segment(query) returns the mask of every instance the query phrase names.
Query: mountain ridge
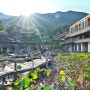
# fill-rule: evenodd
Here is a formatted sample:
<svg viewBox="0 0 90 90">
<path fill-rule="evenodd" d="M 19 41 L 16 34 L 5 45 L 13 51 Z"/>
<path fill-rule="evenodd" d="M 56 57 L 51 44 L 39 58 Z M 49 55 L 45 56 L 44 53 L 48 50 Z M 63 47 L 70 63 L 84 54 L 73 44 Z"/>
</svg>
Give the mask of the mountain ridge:
<svg viewBox="0 0 90 90">
<path fill-rule="evenodd" d="M 16 26 L 19 25 L 24 29 L 26 29 L 30 30 L 30 28 L 34 30 L 35 30 L 37 27 L 39 31 L 44 35 L 52 37 L 60 37 L 60 34 L 65 31 L 69 31 L 69 27 L 73 24 L 77 22 L 79 20 L 83 18 L 88 15 L 88 13 L 80 12 L 73 11 L 69 11 L 65 12 L 58 11 L 54 13 L 45 13 L 47 14 L 35 13 L 33 14 L 29 17 L 24 17 L 23 15 L 19 16 L 11 16 L 7 18 L 6 19 L 7 15 L 6 16 L 6 17 L 1 20 L 5 23 L 6 27 L 7 26 L 11 28 L 8 28 L 8 30 L 11 29 L 9 30 L 13 31 L 13 28 L 12 28 L 15 24 Z M 4 13 L 3 15 L 5 16 Z M 2 13 L 1 14 L 2 16 Z"/>
<path fill-rule="evenodd" d="M 36 25 L 39 24 L 51 23 L 52 24 L 59 24 L 64 25 L 69 23 L 73 21 L 74 22 L 78 21 L 79 20 L 88 15 L 88 13 L 73 11 L 69 10 L 71 11 L 64 12 L 58 11 L 54 13 L 44 13 L 46 14 L 36 13 L 33 14 L 29 17 L 27 18 L 29 18 L 28 25 L 33 25 L 32 22 Z M 0 13 L 0 19 L 1 19 L 7 24 L 17 24 L 18 22 L 19 25 L 23 25 L 22 24 L 24 17 L 25 16 L 20 15 L 22 16 L 16 16 L 6 15 L 2 13 Z"/>
<path fill-rule="evenodd" d="M 7 15 L 1 12 L 0 13 L 0 19 L 7 19 L 13 17 L 12 15 Z"/>
</svg>

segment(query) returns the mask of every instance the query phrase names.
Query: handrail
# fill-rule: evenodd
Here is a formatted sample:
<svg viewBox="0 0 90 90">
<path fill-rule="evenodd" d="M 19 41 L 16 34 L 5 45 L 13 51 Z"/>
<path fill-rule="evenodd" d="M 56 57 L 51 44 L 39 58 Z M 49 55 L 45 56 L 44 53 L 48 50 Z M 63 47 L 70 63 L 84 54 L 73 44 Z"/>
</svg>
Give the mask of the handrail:
<svg viewBox="0 0 90 90">
<path fill-rule="evenodd" d="M 23 55 L 18 56 L 20 55 L 12 56 L 10 56 L 3 58 L 0 59 L 0 62 L 8 61 L 13 62 L 20 62 L 32 59 L 36 59 L 32 57 L 33 55 L 35 57 L 36 54 L 37 58 L 41 56 L 40 52 L 35 52 L 37 53 L 30 53 L 26 55 L 23 56 Z M 19 59 L 19 60 L 18 61 L 18 59 Z"/>
<path fill-rule="evenodd" d="M 18 58 L 12 57 L 11 56 L 8 56 L 9 57 L 3 58 L 0 60 L 0 62 L 2 62 L 2 65 L 4 65 L 4 63 L 3 62 L 8 61 L 8 62 L 14 63 L 14 65 L 13 68 L 15 69 L 13 71 L 8 71 L 8 72 L 3 73 L 0 75 L 0 78 L 4 77 L 4 76 L 9 75 L 11 73 L 12 74 L 13 73 L 13 74 L 17 72 L 29 71 L 28 70 L 38 67 L 38 65 L 40 66 L 40 65 L 42 65 L 46 63 L 46 58 L 42 58 L 42 56 L 45 56 L 45 53 L 41 55 L 41 53 L 40 52 L 30 53 L 26 55 L 26 57 L 25 58 L 20 58 L 21 56 L 19 57 L 19 55 L 18 55 Z M 16 70 L 17 63 L 23 62 L 22 63 L 29 63 L 30 62 L 31 64 L 29 65 L 31 67 L 27 68 L 26 69 L 24 68 L 21 70 L 18 71 Z M 42 60 L 40 61 L 42 63 L 38 64 L 38 62 L 37 62 L 39 58 Z M 33 62 L 36 62 L 34 63 L 35 64 L 34 67 L 32 67 L 33 66 Z M 5 68 L 5 66 L 8 66 L 8 65 L 5 65 L 2 69 L 4 69 Z M 36 55 L 36 58 L 38 58 L 38 59 L 35 59 L 35 55 Z M 34 61 L 37 60 L 37 61 Z M 43 60 L 43 59 L 45 59 Z M 34 60 L 35 59 L 35 60 Z M 48 61 L 49 62 L 49 61 Z M 10 64 L 10 63 L 9 63 Z M 24 64 L 23 64 L 24 65 Z M 37 64 L 37 65 L 36 64 Z M 30 65 L 31 65 L 31 66 Z M 35 66 L 36 65 L 36 66 Z M 4 72 L 4 71 L 3 72 Z"/>
</svg>

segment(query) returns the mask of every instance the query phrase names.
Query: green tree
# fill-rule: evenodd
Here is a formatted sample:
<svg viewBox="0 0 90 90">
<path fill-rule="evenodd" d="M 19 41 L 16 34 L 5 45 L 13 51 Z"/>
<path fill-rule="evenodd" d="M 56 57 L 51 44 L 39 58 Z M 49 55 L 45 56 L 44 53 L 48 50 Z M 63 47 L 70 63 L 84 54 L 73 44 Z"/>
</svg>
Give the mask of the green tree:
<svg viewBox="0 0 90 90">
<path fill-rule="evenodd" d="M 8 26 L 6 30 L 9 34 L 11 37 L 15 36 L 17 32 L 18 34 L 20 31 L 21 29 L 22 31 L 22 27 L 18 25 L 11 25 L 9 26 Z"/>
<path fill-rule="evenodd" d="M 2 31 L 0 31 L 0 36 L 8 36 L 8 33 L 4 30 Z"/>
<path fill-rule="evenodd" d="M 5 29 L 5 25 L 1 19 L 0 21 L 0 31 L 4 30 Z"/>
</svg>

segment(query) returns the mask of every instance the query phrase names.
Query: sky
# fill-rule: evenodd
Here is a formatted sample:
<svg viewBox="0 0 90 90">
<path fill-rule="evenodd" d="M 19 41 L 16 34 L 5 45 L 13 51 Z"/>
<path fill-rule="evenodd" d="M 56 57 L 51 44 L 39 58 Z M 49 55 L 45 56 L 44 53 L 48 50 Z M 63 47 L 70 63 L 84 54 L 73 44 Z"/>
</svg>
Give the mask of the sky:
<svg viewBox="0 0 90 90">
<path fill-rule="evenodd" d="M 4 13 L 4 14 L 16 16 L 23 15 L 28 16 L 34 13 L 53 13 L 59 11 L 65 12 L 68 11 L 72 10 L 73 11 L 85 12 L 90 14 L 90 0 L 0 0 L 0 12 Z"/>
</svg>

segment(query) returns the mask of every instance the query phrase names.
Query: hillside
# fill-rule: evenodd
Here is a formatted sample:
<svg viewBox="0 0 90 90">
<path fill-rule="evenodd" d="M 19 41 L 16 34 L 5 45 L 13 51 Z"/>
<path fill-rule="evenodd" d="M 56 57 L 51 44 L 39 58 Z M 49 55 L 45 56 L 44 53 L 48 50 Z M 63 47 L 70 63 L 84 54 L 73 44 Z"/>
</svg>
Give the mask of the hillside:
<svg viewBox="0 0 90 90">
<path fill-rule="evenodd" d="M 12 17 L 13 16 L 7 15 L 6 15 L 0 12 L 0 19 L 7 19 Z"/>
<path fill-rule="evenodd" d="M 71 21 L 76 22 L 78 20 L 79 20 L 89 14 L 83 12 L 79 12 L 71 11 L 63 12 L 57 11 L 59 12 L 52 13 L 48 13 L 44 14 L 36 13 L 32 15 L 29 17 L 27 18 L 29 18 L 28 25 L 32 25 L 32 21 L 34 24 L 39 24 L 37 23 L 42 24 L 44 23 L 45 25 L 45 23 L 56 24 L 64 25 L 73 22 Z M 25 16 L 20 16 L 14 17 L 16 16 L 12 17 L 14 16 L 5 15 L 1 13 L 0 14 L 0 19 L 3 19 L 4 22 L 8 24 L 13 24 L 17 23 L 21 25 L 22 25 L 24 17 Z"/>
<path fill-rule="evenodd" d="M 6 18 L 4 14 L 3 14 L 5 18 L 2 19 L 3 21 L 4 22 L 0 21 L 0 33 L 1 37 L 2 35 L 7 37 L 8 35 L 11 39 L 15 40 L 17 39 L 19 35 L 17 34 L 21 31 L 19 30 L 35 30 L 36 28 L 38 29 L 38 33 L 36 37 L 32 38 L 32 40 L 28 39 L 30 38 L 26 36 L 21 37 L 21 41 L 24 42 L 30 42 L 28 41 L 32 42 L 36 43 L 36 42 L 40 44 L 49 42 L 49 44 L 53 46 L 54 44 L 55 48 L 60 48 L 60 44 L 62 43 L 58 42 L 61 40 L 59 40 L 60 36 L 61 33 L 69 30 L 69 26 L 73 24 L 74 23 L 87 15 L 89 14 L 81 12 L 67 11 L 69 12 L 62 12 L 50 13 L 44 14 L 36 13 L 30 16 L 30 17 L 19 16 L 15 17 L 17 16 L 11 16 L 6 19 L 7 15 L 6 14 Z"/>
<path fill-rule="evenodd" d="M 63 12 L 57 11 L 59 12 L 51 13 L 43 14 L 37 13 L 32 16 L 39 22 L 41 21 L 48 22 L 54 24 L 61 24 L 62 25 L 70 23 L 70 22 L 79 20 L 89 14 L 81 12 L 67 11 L 69 12 Z"/>
<path fill-rule="evenodd" d="M 34 27 L 39 29 L 41 33 L 45 34 L 43 35 L 52 36 L 50 37 L 55 36 L 59 36 L 60 34 L 61 33 L 65 30 L 69 30 L 69 26 L 76 22 L 77 21 L 81 19 L 87 15 L 89 14 L 83 12 L 79 12 L 71 11 L 63 12 L 57 11 L 59 12 L 51 13 L 42 14 L 38 13 L 35 13 L 32 15 L 28 17 L 20 16 L 11 16 L 0 13 L 0 18 L 1 19 L 2 19 L 4 23 L 10 26 L 10 25 L 14 24 L 22 26 L 24 28 L 30 28 L 34 26 Z M 2 17 L 3 15 L 3 18 L 1 18 Z"/>
</svg>

